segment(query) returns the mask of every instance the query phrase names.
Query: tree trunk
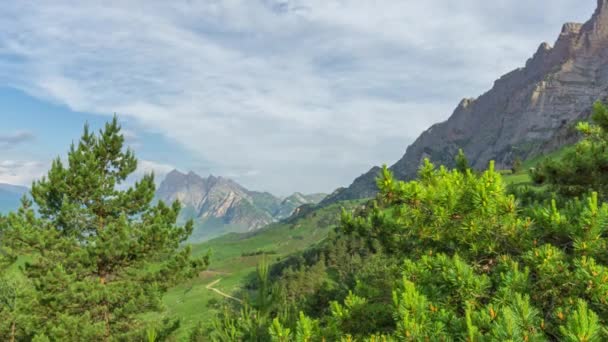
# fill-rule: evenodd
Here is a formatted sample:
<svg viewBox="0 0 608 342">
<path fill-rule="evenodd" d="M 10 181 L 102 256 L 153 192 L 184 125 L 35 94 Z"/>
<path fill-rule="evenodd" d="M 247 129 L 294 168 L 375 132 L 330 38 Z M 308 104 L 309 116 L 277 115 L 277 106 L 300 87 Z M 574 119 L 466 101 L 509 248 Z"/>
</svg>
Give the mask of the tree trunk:
<svg viewBox="0 0 608 342">
<path fill-rule="evenodd" d="M 11 324 L 11 335 L 10 342 L 15 342 L 16 328 L 16 323 L 14 320 Z"/>
<path fill-rule="evenodd" d="M 111 331 L 110 327 L 109 310 L 107 302 L 107 301 L 104 300 L 104 306 L 103 310 L 104 310 L 103 316 L 104 314 L 105 330 L 105 334 L 104 341 L 110 341 Z M 100 276 L 100 283 L 103 285 L 107 284 L 106 283 L 106 277 L 104 276 Z"/>
<path fill-rule="evenodd" d="M 106 299 L 104 299 L 103 315 L 105 326 L 105 332 L 104 341 L 109 341 L 111 334 L 109 312 L 109 307 Z M 102 264 L 98 263 L 97 267 L 98 269 L 99 279 L 102 286 L 106 285 L 106 280 L 107 275 L 105 269 Z M 98 233 L 104 229 L 104 218 L 103 213 L 96 213 L 99 219 L 98 222 Z"/>
</svg>

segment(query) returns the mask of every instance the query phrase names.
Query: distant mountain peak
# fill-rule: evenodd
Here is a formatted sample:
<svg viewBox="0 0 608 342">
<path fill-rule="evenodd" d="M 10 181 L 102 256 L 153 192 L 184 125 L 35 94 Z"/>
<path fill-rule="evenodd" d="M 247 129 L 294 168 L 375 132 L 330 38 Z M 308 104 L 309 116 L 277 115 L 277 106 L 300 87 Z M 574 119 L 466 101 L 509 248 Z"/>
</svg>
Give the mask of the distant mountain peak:
<svg viewBox="0 0 608 342">
<path fill-rule="evenodd" d="M 282 200 L 267 192 L 250 191 L 233 180 L 219 176 L 210 175 L 204 178 L 192 171 L 185 174 L 177 170 L 172 170 L 161 183 L 156 194 L 157 198 L 168 203 L 178 200 L 183 206 L 183 219 L 194 219 L 198 224 L 199 228 L 194 234 L 194 240 L 229 231 L 244 231 L 255 230 L 275 221 L 290 216 L 297 207 L 304 204 L 318 203 L 323 196 L 317 195 L 291 195 L 288 200 Z"/>
<path fill-rule="evenodd" d="M 566 36 L 575 35 L 579 34 L 582 28 L 583 28 L 583 24 L 579 23 L 569 22 L 570 23 L 565 23 L 562 28 L 561 35 L 559 36 Z"/>
<path fill-rule="evenodd" d="M 592 18 L 592 21 L 596 20 L 600 20 L 602 15 L 608 12 L 608 0 L 598 0 L 597 3 L 597 7 L 595 12 Z"/>
</svg>

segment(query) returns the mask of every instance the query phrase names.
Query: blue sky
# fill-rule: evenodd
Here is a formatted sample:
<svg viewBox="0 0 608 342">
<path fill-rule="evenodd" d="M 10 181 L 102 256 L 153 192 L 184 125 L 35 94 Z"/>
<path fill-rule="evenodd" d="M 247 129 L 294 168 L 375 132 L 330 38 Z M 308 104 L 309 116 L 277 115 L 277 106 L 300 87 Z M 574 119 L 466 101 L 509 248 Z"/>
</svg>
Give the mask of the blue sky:
<svg viewBox="0 0 608 342">
<path fill-rule="evenodd" d="M 285 195 L 292 192 L 329 192 L 350 182 L 373 165 L 395 162 L 418 135 L 431 124 L 446 119 L 461 98 L 481 95 L 500 75 L 523 65 L 542 41 L 554 42 L 564 22 L 588 20 L 595 6 L 595 1 L 567 0 L 504 0 L 418 1 L 292 0 L 110 1 L 44 1 L 14 1 L 2 5 L 0 18 L 0 182 L 27 184 L 44 173 L 51 159 L 66 152 L 70 142 L 78 138 L 85 121 L 97 128 L 117 112 L 130 144 L 141 160 L 141 172 L 153 170 L 161 177 L 173 168 L 230 177 L 250 188 Z"/>
</svg>

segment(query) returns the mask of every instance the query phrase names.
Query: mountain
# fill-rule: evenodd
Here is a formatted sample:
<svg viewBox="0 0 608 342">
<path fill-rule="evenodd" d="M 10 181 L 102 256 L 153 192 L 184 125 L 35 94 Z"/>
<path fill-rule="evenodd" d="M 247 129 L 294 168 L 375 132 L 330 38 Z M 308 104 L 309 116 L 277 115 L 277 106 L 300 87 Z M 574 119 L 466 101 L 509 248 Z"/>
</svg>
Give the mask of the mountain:
<svg viewBox="0 0 608 342">
<path fill-rule="evenodd" d="M 390 168 L 397 178 L 404 179 L 413 179 L 422 160 L 428 158 L 437 163 L 451 166 L 459 147 L 464 150 L 472 166 L 478 169 L 485 168 L 490 160 L 495 160 L 498 168 L 510 167 L 516 157 L 524 159 L 550 152 L 577 139 L 572 126 L 575 122 L 588 117 L 594 101 L 608 99 L 608 0 L 598 0 L 598 6 L 591 19 L 584 24 L 574 23 L 565 24 L 555 44 L 542 43 L 534 55 L 526 62 L 525 66 L 503 76 L 495 82 L 491 90 L 475 99 L 463 99 L 447 121 L 433 125 L 406 149 L 405 155 Z M 347 188 L 339 189 L 320 204 L 326 204 L 341 200 L 371 197 L 376 193 L 374 181 L 379 169 L 374 168 L 358 178 Z"/>
<path fill-rule="evenodd" d="M 195 219 L 196 227 L 191 238 L 192 241 L 198 241 L 210 238 L 228 232 L 245 232 L 255 230 L 282 219 L 290 216 L 296 208 L 304 204 L 318 203 L 325 195 L 304 195 L 297 193 L 283 199 L 266 192 L 250 191 L 239 184 L 229 179 L 211 175 L 205 179 L 193 172 L 185 174 L 173 169 L 165 178 L 158 188 L 156 195 L 158 199 L 168 203 L 179 200 L 183 207 L 181 218 L 182 222 L 191 219 Z"/>
<path fill-rule="evenodd" d="M 292 215 L 296 209 L 304 205 L 317 204 L 323 200 L 327 195 L 322 193 L 306 195 L 299 192 L 297 192 L 283 199 L 280 205 L 280 209 L 275 213 L 275 216 L 281 218 L 286 218 Z"/>
<path fill-rule="evenodd" d="M 13 185 L 0 183 L 0 214 L 5 214 L 11 211 L 16 210 L 19 206 L 21 197 L 29 191 L 28 188 L 20 186 Z"/>
</svg>

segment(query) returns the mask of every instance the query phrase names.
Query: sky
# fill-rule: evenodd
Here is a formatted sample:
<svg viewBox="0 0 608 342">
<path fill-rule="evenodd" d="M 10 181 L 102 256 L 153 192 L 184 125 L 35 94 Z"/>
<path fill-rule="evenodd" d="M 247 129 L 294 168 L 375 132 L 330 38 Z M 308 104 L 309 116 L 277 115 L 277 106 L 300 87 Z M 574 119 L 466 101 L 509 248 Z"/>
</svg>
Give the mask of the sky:
<svg viewBox="0 0 608 342">
<path fill-rule="evenodd" d="M 0 182 L 27 185 L 45 173 L 52 159 L 65 156 L 71 142 L 78 140 L 85 122 L 97 129 L 117 113 L 127 141 L 140 160 L 138 174 L 154 171 L 159 180 L 172 169 L 228 177 L 253 190 L 264 190 L 283 196 L 296 192 L 330 192 L 340 186 L 346 186 L 374 165 L 394 164 L 421 132 L 434 123 L 447 119 L 462 98 L 476 97 L 488 90 L 499 76 L 524 65 L 543 41 L 554 43 L 564 22 L 585 22 L 591 15 L 597 2 L 590 0 L 422 0 L 268 0 L 82 1 L 8 1 L 0 7 Z"/>
</svg>

